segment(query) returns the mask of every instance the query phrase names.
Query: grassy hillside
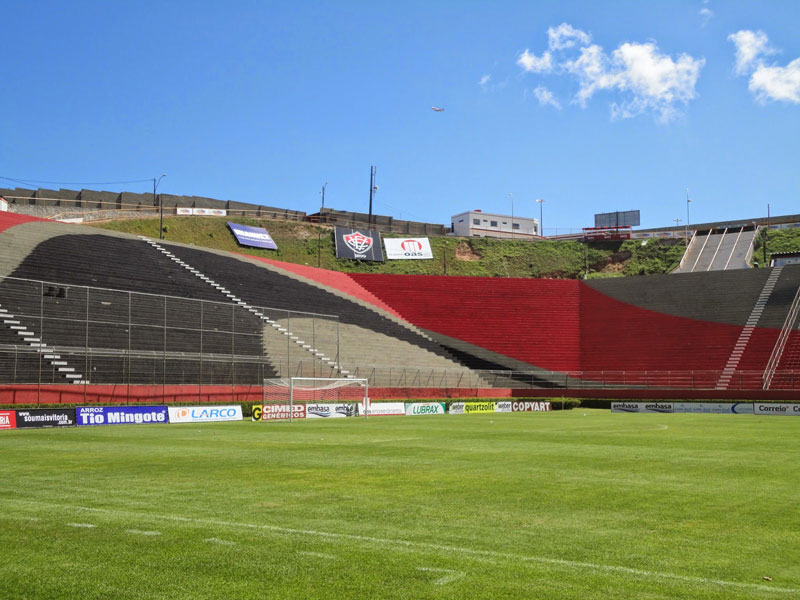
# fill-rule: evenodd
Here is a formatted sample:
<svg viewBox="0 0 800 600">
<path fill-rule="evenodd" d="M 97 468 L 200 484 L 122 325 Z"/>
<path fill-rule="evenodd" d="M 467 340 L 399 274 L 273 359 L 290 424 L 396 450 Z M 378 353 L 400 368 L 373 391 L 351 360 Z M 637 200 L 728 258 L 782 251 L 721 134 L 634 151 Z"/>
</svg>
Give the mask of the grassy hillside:
<svg viewBox="0 0 800 600">
<path fill-rule="evenodd" d="M 171 217 L 165 220 L 165 239 L 198 246 L 273 258 L 279 260 L 347 272 L 365 272 L 407 274 L 438 274 L 496 277 L 522 277 L 583 278 L 588 268 L 589 278 L 660 273 L 667 272 L 679 263 L 684 247 L 681 242 L 670 240 L 650 240 L 643 245 L 640 241 L 583 243 L 574 241 L 547 241 L 537 242 L 475 238 L 430 237 L 435 260 L 390 261 L 379 263 L 339 259 L 335 258 L 333 228 L 311 224 L 244 218 L 236 219 L 242 225 L 265 227 L 279 246 L 278 252 L 239 246 L 226 225 L 227 217 Z M 136 220 L 125 220 L 94 224 L 98 227 L 132 234 L 158 237 L 158 218 Z"/>
<path fill-rule="evenodd" d="M 767 257 L 766 264 L 769 265 L 773 253 L 792 252 L 800 251 L 800 228 L 793 228 L 791 229 L 769 230 L 766 237 Z M 753 260 L 763 266 L 764 264 L 764 240 L 763 233 L 757 237 L 755 248 L 753 255 Z"/>
</svg>

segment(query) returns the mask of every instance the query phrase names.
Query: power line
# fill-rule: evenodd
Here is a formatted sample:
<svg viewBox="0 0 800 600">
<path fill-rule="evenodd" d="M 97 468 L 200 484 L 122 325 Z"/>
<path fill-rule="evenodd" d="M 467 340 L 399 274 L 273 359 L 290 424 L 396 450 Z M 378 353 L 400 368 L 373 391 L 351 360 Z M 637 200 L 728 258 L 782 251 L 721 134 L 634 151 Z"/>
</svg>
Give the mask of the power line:
<svg viewBox="0 0 800 600">
<path fill-rule="evenodd" d="M 152 178 L 136 180 L 122 181 L 87 182 L 75 182 L 53 181 L 22 179 L 0 176 L 0 179 L 26 185 L 35 184 L 73 185 L 115 185 L 152 182 Z"/>
</svg>

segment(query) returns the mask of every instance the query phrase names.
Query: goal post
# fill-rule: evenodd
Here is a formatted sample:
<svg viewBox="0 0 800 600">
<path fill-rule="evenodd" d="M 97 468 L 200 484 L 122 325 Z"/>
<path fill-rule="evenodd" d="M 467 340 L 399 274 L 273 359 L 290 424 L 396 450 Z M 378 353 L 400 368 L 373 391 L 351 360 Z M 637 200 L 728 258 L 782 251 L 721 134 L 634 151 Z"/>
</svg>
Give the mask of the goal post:
<svg viewBox="0 0 800 600">
<path fill-rule="evenodd" d="M 291 422 L 297 405 L 322 404 L 353 404 L 357 405 L 359 413 L 366 417 L 370 407 L 368 379 L 342 378 L 291 377 L 291 378 L 264 379 L 262 399 L 264 406 L 273 405 L 286 407 L 286 412 Z"/>
</svg>

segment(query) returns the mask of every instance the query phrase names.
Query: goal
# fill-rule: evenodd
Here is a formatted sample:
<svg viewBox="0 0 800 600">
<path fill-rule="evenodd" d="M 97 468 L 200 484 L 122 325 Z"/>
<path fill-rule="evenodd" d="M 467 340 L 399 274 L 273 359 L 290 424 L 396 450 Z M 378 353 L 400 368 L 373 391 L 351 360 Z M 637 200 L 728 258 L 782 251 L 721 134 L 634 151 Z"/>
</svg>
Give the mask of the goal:
<svg viewBox="0 0 800 600">
<path fill-rule="evenodd" d="M 367 379 L 342 378 L 325 378 L 291 377 L 292 378 L 265 379 L 263 387 L 263 403 L 265 407 L 269 406 L 284 407 L 283 413 L 287 414 L 290 421 L 295 417 L 300 416 L 296 407 L 321 404 L 338 404 L 354 406 L 353 416 L 362 415 L 366 417 L 369 411 L 369 387 Z"/>
</svg>

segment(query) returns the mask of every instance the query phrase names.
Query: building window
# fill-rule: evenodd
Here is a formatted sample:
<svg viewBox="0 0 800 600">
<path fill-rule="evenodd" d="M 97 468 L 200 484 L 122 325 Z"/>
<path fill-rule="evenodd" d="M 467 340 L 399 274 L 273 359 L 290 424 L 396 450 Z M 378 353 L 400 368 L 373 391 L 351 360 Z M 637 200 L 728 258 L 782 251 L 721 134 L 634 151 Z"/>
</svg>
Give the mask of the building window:
<svg viewBox="0 0 800 600">
<path fill-rule="evenodd" d="M 520 224 L 518 223 L 513 223 L 512 226 L 513 229 L 518 229 L 520 228 Z"/>
<path fill-rule="evenodd" d="M 461 219 L 457 222 L 462 223 L 464 222 L 464 219 Z"/>
<path fill-rule="evenodd" d="M 507 223 L 508 222 L 503 222 L 503 225 L 506 225 Z"/>
<path fill-rule="evenodd" d="M 496 227 L 498 226 L 498 222 L 496 221 L 491 221 L 489 226 Z"/>
<path fill-rule="evenodd" d="M 480 225 L 480 220 L 478 219 L 473 219 L 473 225 Z"/>
</svg>

